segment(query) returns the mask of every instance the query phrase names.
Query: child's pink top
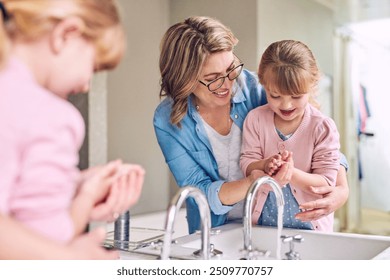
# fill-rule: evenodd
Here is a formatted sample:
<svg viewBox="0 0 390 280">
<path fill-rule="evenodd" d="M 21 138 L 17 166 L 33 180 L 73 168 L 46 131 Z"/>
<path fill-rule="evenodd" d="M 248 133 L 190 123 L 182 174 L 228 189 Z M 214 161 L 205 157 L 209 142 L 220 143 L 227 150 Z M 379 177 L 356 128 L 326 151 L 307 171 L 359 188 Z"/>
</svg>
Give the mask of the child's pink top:
<svg viewBox="0 0 390 280">
<path fill-rule="evenodd" d="M 280 153 L 285 150 L 292 151 L 293 155 L 294 167 L 295 167 L 305 172 L 322 175 L 331 186 L 335 185 L 337 173 L 340 166 L 339 159 L 340 153 L 339 134 L 334 121 L 310 105 L 306 106 L 302 121 L 298 128 L 288 140 L 284 141 L 279 137 L 274 124 L 274 112 L 270 109 L 269 104 L 253 109 L 248 115 L 244 123 L 241 155 L 240 164 L 242 170 L 246 175 L 246 170 L 249 164 L 255 161 Z M 252 221 L 257 221 L 260 215 L 270 189 L 264 188 L 259 193 L 258 198 L 253 211 L 253 217 Z M 303 192 L 299 187 L 290 184 L 293 195 L 299 204 L 317 199 L 318 195 L 311 194 Z M 332 231 L 333 225 L 333 213 L 323 218 L 312 222 L 314 230 Z"/>
<path fill-rule="evenodd" d="M 13 217 L 29 227 L 52 239 L 65 242 L 71 239 L 74 233 L 73 223 L 70 217 L 69 208 L 74 195 L 79 177 L 78 162 L 78 152 L 84 137 L 84 122 L 79 112 L 73 105 L 38 85 L 29 69 L 20 61 L 12 57 L 0 72 L 0 213 Z"/>
</svg>

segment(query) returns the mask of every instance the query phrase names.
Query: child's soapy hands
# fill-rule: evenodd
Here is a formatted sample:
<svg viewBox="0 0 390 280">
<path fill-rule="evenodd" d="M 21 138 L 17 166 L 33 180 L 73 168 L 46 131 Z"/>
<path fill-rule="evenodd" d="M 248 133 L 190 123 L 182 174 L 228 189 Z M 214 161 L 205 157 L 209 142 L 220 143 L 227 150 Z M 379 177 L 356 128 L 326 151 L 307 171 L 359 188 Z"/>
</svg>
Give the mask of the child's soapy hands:
<svg viewBox="0 0 390 280">
<path fill-rule="evenodd" d="M 284 152 L 280 155 L 281 157 L 281 163 L 280 168 L 276 171 L 272 177 L 282 186 L 288 184 L 291 180 L 293 174 L 294 168 L 294 164 L 293 159 L 292 157 L 293 153 L 288 151 L 282 151 Z"/>
<path fill-rule="evenodd" d="M 276 154 L 266 159 L 264 165 L 264 172 L 270 176 L 272 176 L 277 173 L 281 166 L 283 162 L 282 161 L 282 157 L 280 154 Z"/>
<path fill-rule="evenodd" d="M 126 211 L 137 202 L 140 196 L 144 180 L 145 171 L 141 166 L 133 164 L 125 164 L 120 160 L 116 160 L 104 165 L 91 168 L 83 172 L 79 192 L 89 197 L 93 204 L 90 215 L 90 219 L 94 221 L 106 221 L 113 222 L 122 213 Z"/>
</svg>

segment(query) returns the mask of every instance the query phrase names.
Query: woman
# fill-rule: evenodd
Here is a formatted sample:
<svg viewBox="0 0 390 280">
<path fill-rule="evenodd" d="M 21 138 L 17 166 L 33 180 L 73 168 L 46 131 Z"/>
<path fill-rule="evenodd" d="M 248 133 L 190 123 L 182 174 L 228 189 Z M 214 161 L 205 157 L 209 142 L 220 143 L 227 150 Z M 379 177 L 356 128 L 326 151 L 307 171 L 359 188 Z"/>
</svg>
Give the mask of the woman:
<svg viewBox="0 0 390 280">
<path fill-rule="evenodd" d="M 243 64 L 233 51 L 238 40 L 229 29 L 217 20 L 206 17 L 192 17 L 170 27 L 162 38 L 160 59 L 161 87 L 160 96 L 167 96 L 156 109 L 154 117 L 155 132 L 166 161 L 180 188 L 189 185 L 197 187 L 203 191 L 210 205 L 213 228 L 229 221 L 242 218 L 242 202 L 251 183 L 264 173 L 256 170 L 247 177 L 243 176 L 239 166 L 242 126 L 245 118 L 250 110 L 266 103 L 265 95 L 255 75 L 244 69 Z M 348 196 L 348 187 L 345 170 L 342 166 L 337 174 L 337 188 L 325 186 L 311 190 L 325 197 L 299 206 L 303 209 L 311 210 L 295 216 L 303 221 L 317 219 L 332 212 L 344 204 Z M 187 201 L 187 217 L 190 234 L 199 229 L 200 219 L 195 201 L 191 197 Z M 281 177 L 287 170 L 283 168 L 278 173 Z"/>
</svg>

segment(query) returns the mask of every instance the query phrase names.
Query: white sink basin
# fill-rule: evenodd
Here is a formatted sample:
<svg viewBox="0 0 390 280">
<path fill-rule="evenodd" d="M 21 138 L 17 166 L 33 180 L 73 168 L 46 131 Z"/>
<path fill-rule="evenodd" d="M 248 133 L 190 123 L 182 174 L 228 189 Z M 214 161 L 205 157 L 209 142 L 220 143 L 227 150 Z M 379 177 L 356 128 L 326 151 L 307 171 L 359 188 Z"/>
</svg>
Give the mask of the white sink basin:
<svg viewBox="0 0 390 280">
<path fill-rule="evenodd" d="M 314 231 L 306 230 L 282 229 L 282 235 L 293 236 L 299 234 L 305 239 L 302 243 L 294 243 L 294 251 L 298 252 L 302 260 L 359 260 L 382 259 L 390 259 L 390 237 L 347 233 L 323 233 Z M 245 254 L 241 251 L 243 248 L 243 229 L 242 224 L 229 224 L 213 229 L 218 234 L 211 234 L 210 240 L 216 250 L 222 251 L 223 255 L 212 256 L 212 259 L 223 259 L 232 260 L 245 258 Z M 200 259 L 200 257 L 193 255 L 195 251 L 199 250 L 201 246 L 200 235 L 197 233 L 177 238 L 171 246 L 170 255 L 172 259 Z M 255 226 L 252 230 L 252 246 L 257 249 L 271 252 L 269 259 L 276 259 L 276 228 Z M 161 252 L 161 246 L 145 246 L 147 247 L 136 249 L 129 253 L 125 252 L 121 252 L 121 259 L 158 259 Z M 289 244 L 282 244 L 281 249 L 281 255 L 282 259 L 286 259 L 285 253 L 289 251 Z"/>
<path fill-rule="evenodd" d="M 313 231 L 305 230 L 283 229 L 282 235 L 295 235 L 300 234 L 304 239 L 303 243 L 294 243 L 294 251 L 298 252 L 302 260 L 368 260 L 376 257 L 390 247 L 390 237 L 344 233 L 324 233 Z M 241 259 L 244 255 L 240 251 L 243 247 L 243 230 L 241 224 L 230 224 L 219 227 L 220 233 L 215 235 L 211 235 L 211 243 L 214 244 L 214 248 L 223 252 L 223 256 L 217 257 L 221 259 Z M 276 228 L 260 227 L 255 226 L 252 230 L 252 246 L 260 250 L 269 250 L 271 253 L 270 258 L 276 258 Z M 176 239 L 179 245 L 194 251 L 200 248 L 200 235 L 193 234 Z M 281 257 L 285 259 L 285 253 L 289 251 L 289 244 L 282 244 Z M 381 259 L 386 257 L 382 254 Z M 386 258 L 390 258 L 389 253 Z"/>
</svg>

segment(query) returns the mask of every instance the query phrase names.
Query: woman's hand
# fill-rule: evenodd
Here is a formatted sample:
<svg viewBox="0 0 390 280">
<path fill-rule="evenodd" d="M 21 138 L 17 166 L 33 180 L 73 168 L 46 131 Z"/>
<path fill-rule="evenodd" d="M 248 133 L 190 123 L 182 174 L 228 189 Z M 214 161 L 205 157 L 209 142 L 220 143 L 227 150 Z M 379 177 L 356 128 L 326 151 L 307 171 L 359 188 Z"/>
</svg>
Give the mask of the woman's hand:
<svg viewBox="0 0 390 280">
<path fill-rule="evenodd" d="M 299 208 L 304 211 L 299 213 L 294 217 L 302 221 L 309 221 L 316 220 L 325 216 L 335 211 L 345 204 L 344 203 L 348 200 L 349 190 L 346 174 L 345 168 L 341 166 L 338 173 L 336 183 L 336 187 L 332 186 L 310 187 L 311 191 L 316 194 L 322 195 L 322 198 L 312 201 L 301 204 Z"/>
</svg>

